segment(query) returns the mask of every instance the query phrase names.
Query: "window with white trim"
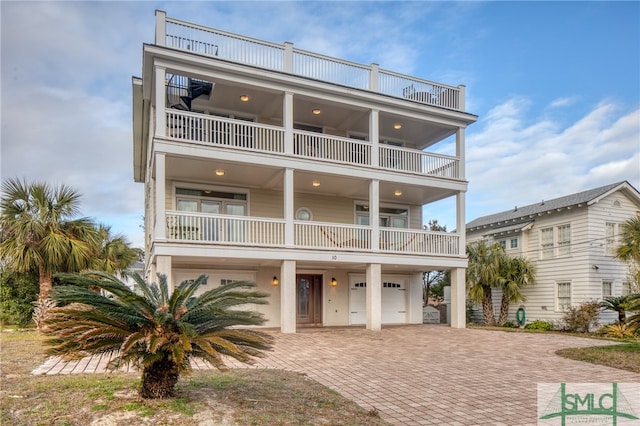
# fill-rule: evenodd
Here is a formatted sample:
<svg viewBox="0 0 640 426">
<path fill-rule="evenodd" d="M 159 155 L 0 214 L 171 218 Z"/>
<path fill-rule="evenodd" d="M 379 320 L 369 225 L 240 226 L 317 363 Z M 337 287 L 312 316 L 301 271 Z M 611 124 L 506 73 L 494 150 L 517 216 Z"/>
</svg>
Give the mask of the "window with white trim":
<svg viewBox="0 0 640 426">
<path fill-rule="evenodd" d="M 553 226 L 548 228 L 544 228 L 540 230 L 540 238 L 541 258 L 544 259 L 552 258 L 553 256 L 554 234 L 554 230 Z"/>
<path fill-rule="evenodd" d="M 501 247 L 506 250 L 507 246 L 506 244 L 506 240 L 499 240 L 498 242 Z"/>
<path fill-rule="evenodd" d="M 617 234 L 619 226 L 617 223 L 609 222 L 605 222 L 605 254 L 611 256 L 615 256 L 616 245 L 617 241 Z"/>
<path fill-rule="evenodd" d="M 621 294 L 621 296 L 626 296 L 632 294 L 631 283 L 627 281 L 622 283 Z"/>
<path fill-rule="evenodd" d="M 557 285 L 557 302 L 556 311 L 564 311 L 571 306 L 571 282 L 557 282 L 556 287 Z"/>
<path fill-rule="evenodd" d="M 570 224 L 564 224 L 554 227 L 541 228 L 540 233 L 540 241 L 541 259 L 547 259 L 560 256 L 567 256 L 571 254 L 571 228 Z"/>
<path fill-rule="evenodd" d="M 380 227 L 399 228 L 408 228 L 408 209 L 404 208 L 380 207 L 379 212 L 379 223 Z M 368 205 L 358 204 L 356 206 L 356 224 L 368 226 L 370 225 L 369 214 L 369 209 Z"/>
<path fill-rule="evenodd" d="M 511 239 L 510 240 L 510 247 L 511 249 L 515 249 L 518 248 L 518 238 L 513 238 Z"/>
<path fill-rule="evenodd" d="M 565 224 L 557 227 L 557 238 L 558 252 L 558 256 L 565 256 L 571 254 L 571 229 L 569 224 Z"/>
<path fill-rule="evenodd" d="M 602 283 L 602 296 L 603 300 L 604 298 L 612 296 L 612 294 L 613 282 L 609 280 L 603 280 Z"/>
</svg>

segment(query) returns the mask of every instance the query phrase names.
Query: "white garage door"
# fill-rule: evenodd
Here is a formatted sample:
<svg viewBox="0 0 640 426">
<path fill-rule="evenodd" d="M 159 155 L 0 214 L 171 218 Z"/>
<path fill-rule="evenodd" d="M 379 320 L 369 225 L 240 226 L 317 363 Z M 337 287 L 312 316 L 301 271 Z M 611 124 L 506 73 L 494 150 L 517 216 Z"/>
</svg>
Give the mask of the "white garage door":
<svg viewBox="0 0 640 426">
<path fill-rule="evenodd" d="M 407 305 L 407 301 L 406 280 L 402 279 L 389 280 L 383 279 L 382 288 L 382 324 L 401 324 L 406 323 Z M 350 286 L 350 324 L 355 325 L 359 325 L 366 324 L 366 282 L 363 280 L 352 279 Z"/>
</svg>

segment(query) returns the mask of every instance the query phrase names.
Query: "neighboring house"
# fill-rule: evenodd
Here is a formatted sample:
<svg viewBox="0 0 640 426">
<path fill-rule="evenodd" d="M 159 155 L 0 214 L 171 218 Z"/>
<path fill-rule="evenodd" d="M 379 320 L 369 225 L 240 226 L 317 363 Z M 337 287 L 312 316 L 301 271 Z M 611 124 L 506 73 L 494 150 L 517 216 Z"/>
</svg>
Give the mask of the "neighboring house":
<svg viewBox="0 0 640 426">
<path fill-rule="evenodd" d="M 500 243 L 509 255 L 525 257 L 535 264 L 537 272 L 535 285 L 524 288 L 523 293 L 527 299 L 523 304 L 528 322 L 536 319 L 560 322 L 567 306 L 577 306 L 585 301 L 600 300 L 604 297 L 624 295 L 631 291 L 627 265 L 615 257 L 615 249 L 619 240 L 621 225 L 640 211 L 640 194 L 636 188 L 624 181 L 555 199 L 542 201 L 538 203 L 475 219 L 466 225 L 467 243 L 482 239 Z M 601 322 L 614 322 L 617 318 L 615 313 L 605 311 L 601 317 Z M 499 309 L 501 291 L 493 291 L 494 306 Z M 514 321 L 517 305 L 510 308 L 510 320 Z"/>
<path fill-rule="evenodd" d="M 267 326 L 294 333 L 300 325 L 321 326 L 363 325 L 378 331 L 382 324 L 422 323 L 422 272 L 428 270 L 452 270 L 452 327 L 465 327 L 464 273 L 467 265 L 464 234 L 425 231 L 422 217 L 423 207 L 446 198 L 456 199 L 458 230 L 465 225 L 465 128 L 478 119 L 465 111 L 465 86 L 450 86 L 380 69 L 377 64 L 363 65 L 296 49 L 290 42 L 280 45 L 177 20 L 157 10 L 155 44 L 144 44 L 142 78 L 133 77 L 134 179 L 145 188 L 146 272 L 153 279 L 158 272 L 168 276 L 173 286 L 204 273 L 210 277 L 206 289 L 236 280 L 251 280 L 270 294 L 269 305 L 255 307 L 268 318 Z M 443 155 L 435 152 L 452 144 L 456 155 Z"/>
</svg>

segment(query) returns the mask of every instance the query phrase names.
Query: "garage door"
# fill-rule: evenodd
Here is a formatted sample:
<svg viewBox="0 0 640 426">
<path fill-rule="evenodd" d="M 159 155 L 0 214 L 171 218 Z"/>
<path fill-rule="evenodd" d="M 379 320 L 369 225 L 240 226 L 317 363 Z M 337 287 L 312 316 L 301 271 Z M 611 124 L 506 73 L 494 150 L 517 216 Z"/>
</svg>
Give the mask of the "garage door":
<svg viewBox="0 0 640 426">
<path fill-rule="evenodd" d="M 401 324 L 406 323 L 407 301 L 406 280 L 383 280 L 382 287 L 382 324 Z M 352 280 L 350 287 L 350 324 L 355 325 L 359 325 L 366 324 L 366 282 L 363 280 Z"/>
</svg>

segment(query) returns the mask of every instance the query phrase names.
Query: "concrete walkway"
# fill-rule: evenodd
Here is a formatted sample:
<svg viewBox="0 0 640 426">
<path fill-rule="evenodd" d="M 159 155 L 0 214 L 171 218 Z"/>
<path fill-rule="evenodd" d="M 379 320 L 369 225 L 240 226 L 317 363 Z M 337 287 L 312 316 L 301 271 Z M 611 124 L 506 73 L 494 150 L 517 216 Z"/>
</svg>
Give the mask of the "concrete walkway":
<svg viewBox="0 0 640 426">
<path fill-rule="evenodd" d="M 275 346 L 266 358 L 258 360 L 256 367 L 290 370 L 303 373 L 354 401 L 366 409 L 377 409 L 383 419 L 398 425 L 537 425 L 537 383 L 640 383 L 640 374 L 561 358 L 553 353 L 560 348 L 606 345 L 610 342 L 551 334 L 517 333 L 476 329 L 452 329 L 447 326 L 417 325 L 385 328 L 378 333 L 359 328 L 304 329 L 295 334 L 283 334 L 276 331 L 267 331 L 275 336 Z M 60 374 L 104 371 L 106 360 L 93 358 L 67 364 L 54 357 L 35 370 L 33 374 Z M 229 367 L 245 367 L 231 361 Z M 194 368 L 208 368 L 195 363 Z"/>
</svg>

